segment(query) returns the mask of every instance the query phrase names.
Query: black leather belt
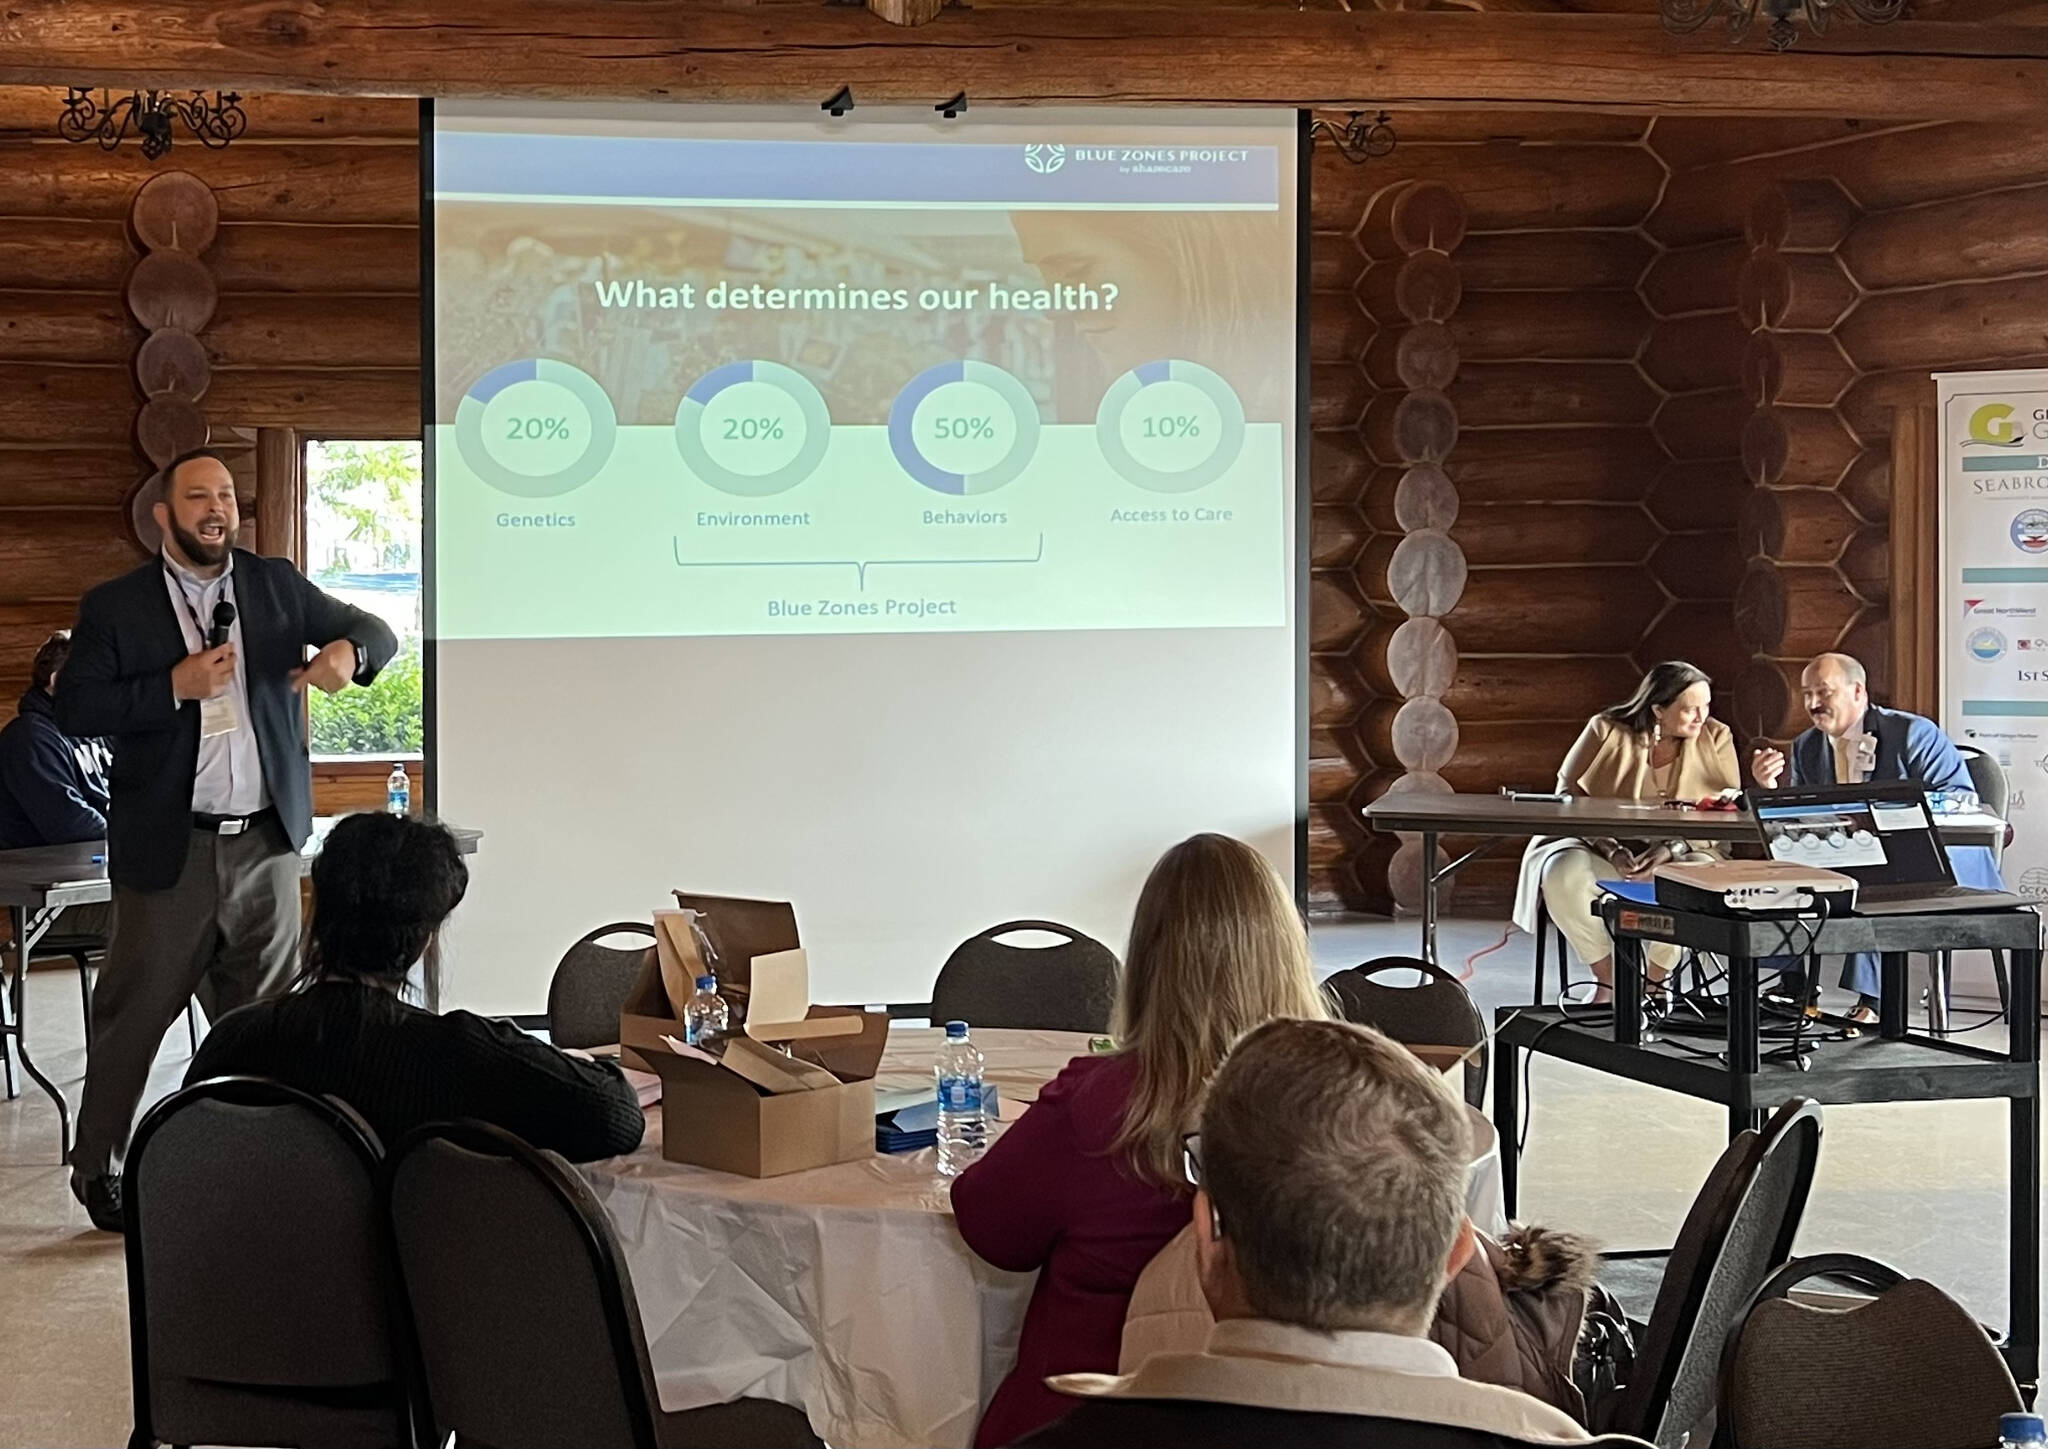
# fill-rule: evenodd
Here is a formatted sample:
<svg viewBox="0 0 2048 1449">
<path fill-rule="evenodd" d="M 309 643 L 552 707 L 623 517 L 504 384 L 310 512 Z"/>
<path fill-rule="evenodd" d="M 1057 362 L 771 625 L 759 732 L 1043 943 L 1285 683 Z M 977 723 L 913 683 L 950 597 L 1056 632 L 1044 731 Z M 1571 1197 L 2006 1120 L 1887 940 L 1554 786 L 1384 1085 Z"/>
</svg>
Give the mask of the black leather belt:
<svg viewBox="0 0 2048 1449">
<path fill-rule="evenodd" d="M 249 815 L 221 815 L 198 812 L 192 814 L 193 828 L 198 831 L 221 836 L 233 836 L 242 834 L 273 813 L 273 808 L 267 808 Z"/>
</svg>

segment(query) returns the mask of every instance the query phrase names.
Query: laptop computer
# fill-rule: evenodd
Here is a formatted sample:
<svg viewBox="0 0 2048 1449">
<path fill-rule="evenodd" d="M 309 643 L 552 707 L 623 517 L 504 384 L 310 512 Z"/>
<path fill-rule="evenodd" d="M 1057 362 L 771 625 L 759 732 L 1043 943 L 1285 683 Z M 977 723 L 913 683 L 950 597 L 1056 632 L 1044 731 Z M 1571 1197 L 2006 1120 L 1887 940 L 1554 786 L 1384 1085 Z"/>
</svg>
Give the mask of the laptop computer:
<svg viewBox="0 0 2048 1449">
<path fill-rule="evenodd" d="M 2032 904 L 2017 894 L 1958 885 L 1921 786 L 1918 782 L 1871 782 L 1863 784 L 1753 792 L 1749 800 L 1765 849 L 1772 858 L 1838 871 L 1858 881 L 1856 915 L 1881 915 L 2000 910 Z"/>
</svg>

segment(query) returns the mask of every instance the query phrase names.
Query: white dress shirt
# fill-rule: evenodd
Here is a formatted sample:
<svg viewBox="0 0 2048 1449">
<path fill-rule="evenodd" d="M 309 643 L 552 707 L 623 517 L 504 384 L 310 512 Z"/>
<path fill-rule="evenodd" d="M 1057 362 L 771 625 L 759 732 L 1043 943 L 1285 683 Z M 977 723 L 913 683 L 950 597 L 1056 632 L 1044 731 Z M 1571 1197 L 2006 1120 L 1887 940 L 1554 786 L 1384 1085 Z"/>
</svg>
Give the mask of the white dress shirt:
<svg viewBox="0 0 2048 1449">
<path fill-rule="evenodd" d="M 191 803 L 194 812 L 221 815 L 253 815 L 272 803 L 262 773 L 259 747 L 249 704 L 246 675 L 247 657 L 244 647 L 240 607 L 228 635 L 237 656 L 232 680 L 224 694 L 236 714 L 234 730 L 200 739 Z M 232 553 L 220 576 L 206 580 L 182 568 L 166 554 L 163 558 L 166 584 L 174 613 L 189 650 L 197 652 L 205 646 L 205 627 L 210 627 L 215 607 L 223 598 L 235 603 Z"/>
</svg>

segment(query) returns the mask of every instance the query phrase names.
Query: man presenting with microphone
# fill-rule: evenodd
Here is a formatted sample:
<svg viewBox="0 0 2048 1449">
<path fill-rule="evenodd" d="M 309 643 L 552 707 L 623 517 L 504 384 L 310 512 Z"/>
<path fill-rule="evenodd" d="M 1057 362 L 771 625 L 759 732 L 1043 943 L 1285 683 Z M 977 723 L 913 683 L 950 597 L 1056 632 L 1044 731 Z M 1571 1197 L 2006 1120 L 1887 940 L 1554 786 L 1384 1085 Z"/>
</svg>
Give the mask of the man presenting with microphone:
<svg viewBox="0 0 2048 1449">
<path fill-rule="evenodd" d="M 114 929 L 93 997 L 93 1037 L 71 1161 L 73 1189 L 99 1228 L 119 1232 L 123 1223 L 118 1168 L 155 1053 L 189 996 L 197 994 L 210 1019 L 287 985 L 293 974 L 300 923 L 298 855 L 311 830 L 311 782 L 304 730 L 303 689 L 368 685 L 396 651 L 396 638 L 382 620 L 323 594 L 289 562 L 236 549 L 239 515 L 232 476 L 220 457 L 202 450 L 174 460 L 163 472 L 163 495 L 152 510 L 163 539 L 161 557 L 86 594 L 55 696 L 57 720 L 73 734 L 113 737 L 108 868 L 114 891 Z"/>
</svg>

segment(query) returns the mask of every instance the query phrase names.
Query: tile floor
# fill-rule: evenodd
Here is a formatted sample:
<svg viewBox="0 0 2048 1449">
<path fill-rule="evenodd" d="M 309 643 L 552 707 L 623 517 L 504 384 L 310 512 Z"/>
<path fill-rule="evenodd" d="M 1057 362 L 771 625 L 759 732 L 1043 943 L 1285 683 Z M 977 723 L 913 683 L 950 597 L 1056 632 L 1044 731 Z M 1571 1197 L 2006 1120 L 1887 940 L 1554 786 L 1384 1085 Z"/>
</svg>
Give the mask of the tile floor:
<svg viewBox="0 0 2048 1449">
<path fill-rule="evenodd" d="M 19 1099 L 0 1102 L 0 1447 L 123 1444 L 130 1429 L 124 1270 L 119 1239 L 94 1232 L 70 1196 L 59 1160 L 55 1111 L 25 1082 Z M 1988 1323 L 2004 1321 L 2006 1112 L 2003 1103 L 1948 1103 L 1830 1109 L 1818 1180 L 1799 1250 L 1857 1250 L 1941 1283 Z M 1723 1117 L 1718 1108 L 1544 1060 L 1535 1067 L 1522 1208 L 1525 1219 L 1581 1230 L 1614 1248 L 1667 1244 L 1722 1143 Z M 1469 984 L 1484 1010 L 1528 998 L 1530 940 L 1493 922 L 1458 921 L 1446 923 L 1440 948 L 1448 965 L 1472 968 Z M 76 983 L 70 972 L 37 971 L 29 982 L 30 1042 L 39 1062 L 75 1103 L 85 1064 Z M 1416 950 L 1414 924 L 1356 920 L 1318 926 L 1316 955 L 1327 969 Z M 177 1085 L 189 1054 L 182 1022 L 168 1036 L 150 1083 L 152 1097 Z M 1977 1034 L 1995 1046 L 1997 1028 Z"/>
</svg>

